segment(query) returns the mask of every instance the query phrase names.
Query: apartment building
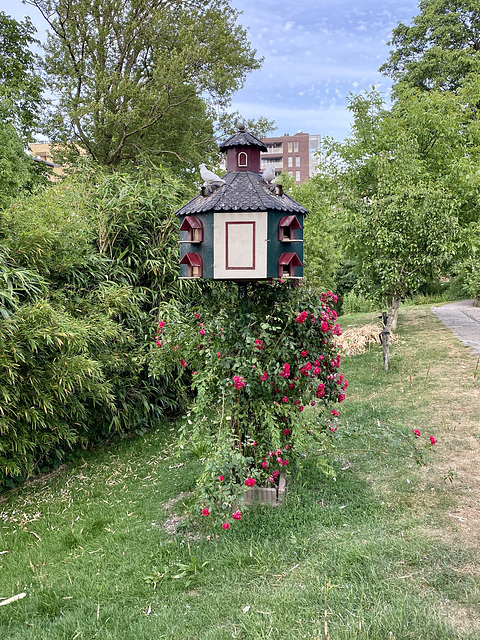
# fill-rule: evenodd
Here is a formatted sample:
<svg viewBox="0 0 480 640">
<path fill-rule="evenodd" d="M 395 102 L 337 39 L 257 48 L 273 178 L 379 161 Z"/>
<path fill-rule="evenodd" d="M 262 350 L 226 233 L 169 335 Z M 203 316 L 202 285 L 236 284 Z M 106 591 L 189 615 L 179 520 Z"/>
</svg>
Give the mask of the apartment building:
<svg viewBox="0 0 480 640">
<path fill-rule="evenodd" d="M 49 168 L 53 169 L 53 175 L 51 175 L 49 179 L 54 182 L 64 175 L 62 168 L 57 164 L 53 163 L 51 155 L 51 143 L 29 143 L 30 152 L 35 161 L 45 163 Z"/>
<path fill-rule="evenodd" d="M 273 166 L 278 176 L 283 170 L 291 174 L 296 184 L 305 182 L 309 176 L 315 175 L 318 159 L 315 154 L 320 151 L 321 145 L 321 135 L 311 135 L 307 133 L 298 133 L 294 135 L 285 135 L 278 137 L 265 138 L 261 141 L 267 146 L 268 152 L 261 152 L 261 167 L 262 171 L 269 166 Z"/>
</svg>

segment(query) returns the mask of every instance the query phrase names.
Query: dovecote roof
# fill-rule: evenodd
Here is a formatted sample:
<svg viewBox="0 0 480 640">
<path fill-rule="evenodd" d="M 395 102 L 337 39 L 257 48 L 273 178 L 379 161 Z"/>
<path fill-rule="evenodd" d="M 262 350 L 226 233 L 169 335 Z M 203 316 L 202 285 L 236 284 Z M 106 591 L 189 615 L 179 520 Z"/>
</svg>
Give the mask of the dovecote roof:
<svg viewBox="0 0 480 640">
<path fill-rule="evenodd" d="M 267 185 L 260 174 L 247 171 L 226 173 L 223 177 L 226 183 L 218 187 L 211 187 L 212 191 L 205 196 L 201 193 L 181 207 L 175 214 L 180 215 L 187 215 L 204 213 L 212 211 L 262 211 L 273 210 L 284 211 L 288 213 L 297 213 L 306 214 L 307 210 L 287 194 L 276 194 L 272 185 Z"/>
<path fill-rule="evenodd" d="M 229 148 L 234 147 L 254 147 L 266 152 L 268 150 L 266 146 L 263 142 L 253 135 L 241 129 L 236 133 L 231 136 L 225 141 L 221 144 L 219 148 L 221 152 L 226 152 Z"/>
</svg>

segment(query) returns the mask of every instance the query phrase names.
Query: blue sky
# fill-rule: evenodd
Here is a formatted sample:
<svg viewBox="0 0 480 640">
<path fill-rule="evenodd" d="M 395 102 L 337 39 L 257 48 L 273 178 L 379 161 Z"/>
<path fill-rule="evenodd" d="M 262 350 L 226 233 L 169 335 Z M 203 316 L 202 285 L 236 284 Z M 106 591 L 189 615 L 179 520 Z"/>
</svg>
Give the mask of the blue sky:
<svg viewBox="0 0 480 640">
<path fill-rule="evenodd" d="M 292 134 L 298 131 L 331 136 L 339 140 L 345 138 L 350 129 L 350 117 L 346 108 L 348 94 L 359 93 L 373 85 L 389 97 L 391 84 L 389 79 L 378 73 L 379 66 L 387 59 L 389 48 L 386 44 L 398 22 L 410 23 L 413 16 L 419 13 L 417 0 L 312 0 L 277 2 L 273 0 L 233 0 L 231 4 L 244 13 L 238 21 L 248 28 L 250 42 L 265 59 L 262 69 L 249 75 L 244 88 L 234 96 L 233 107 L 249 119 L 264 116 L 275 121 L 278 128 L 275 135 Z"/>
<path fill-rule="evenodd" d="M 249 40 L 265 60 L 262 68 L 248 76 L 245 87 L 234 96 L 232 107 L 247 118 L 266 117 L 276 122 L 277 128 L 273 135 L 293 134 L 298 131 L 331 136 L 339 140 L 349 135 L 350 117 L 346 108 L 348 94 L 359 93 L 374 85 L 389 98 L 391 82 L 379 73 L 378 69 L 388 56 L 387 42 L 393 29 L 399 21 L 410 23 L 413 16 L 418 14 L 418 0 L 288 0 L 281 2 L 270 0 L 231 0 L 233 6 L 242 12 L 239 22 L 248 29 Z M 22 4 L 21 0 L 0 0 L 0 10 L 18 19 L 30 15 L 39 32 L 39 40 L 45 39 L 44 21 L 33 7 Z"/>
</svg>

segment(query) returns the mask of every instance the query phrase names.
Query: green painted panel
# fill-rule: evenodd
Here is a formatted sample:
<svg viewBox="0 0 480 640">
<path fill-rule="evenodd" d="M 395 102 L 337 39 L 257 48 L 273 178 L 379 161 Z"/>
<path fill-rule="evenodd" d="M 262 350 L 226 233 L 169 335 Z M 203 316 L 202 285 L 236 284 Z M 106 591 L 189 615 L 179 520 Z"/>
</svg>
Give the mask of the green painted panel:
<svg viewBox="0 0 480 640">
<path fill-rule="evenodd" d="M 295 230 L 295 240 L 302 240 L 302 242 L 283 242 L 279 241 L 278 227 L 280 222 L 285 215 L 292 215 L 284 212 L 268 211 L 268 244 L 267 267 L 267 278 L 278 278 L 278 264 L 281 254 L 289 252 L 295 252 L 303 264 L 303 233 L 304 215 L 299 213 L 295 214 L 298 220 L 301 225 L 301 229 Z M 303 277 L 303 271 L 302 267 L 295 267 L 295 277 Z"/>
<path fill-rule="evenodd" d="M 213 213 L 210 212 L 202 214 L 196 214 L 195 217 L 202 221 L 203 227 L 203 242 L 199 243 L 182 242 L 180 245 L 180 260 L 184 257 L 186 253 L 196 253 L 201 255 L 203 263 L 203 278 L 213 279 Z M 180 265 L 180 277 L 184 278 L 188 277 L 188 265 Z M 188 231 L 180 231 L 180 241 L 184 241 L 188 240 Z M 180 227 L 184 219 L 183 215 L 180 219 Z"/>
</svg>

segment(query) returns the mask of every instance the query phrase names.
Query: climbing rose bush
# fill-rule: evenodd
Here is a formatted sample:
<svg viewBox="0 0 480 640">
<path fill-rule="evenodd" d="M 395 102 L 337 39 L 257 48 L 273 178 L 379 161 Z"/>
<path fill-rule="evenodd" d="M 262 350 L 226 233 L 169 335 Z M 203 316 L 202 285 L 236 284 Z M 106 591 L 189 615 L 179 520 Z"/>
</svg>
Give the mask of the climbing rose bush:
<svg viewBox="0 0 480 640">
<path fill-rule="evenodd" d="M 316 294 L 288 282 L 276 281 L 239 286 L 226 284 L 214 301 L 205 296 L 204 304 L 187 310 L 170 308 L 160 320 L 155 340 L 157 347 L 152 364 L 152 373 L 160 377 L 163 369 L 176 363 L 181 381 L 187 381 L 196 398 L 180 434 L 180 447 L 206 448 L 204 471 L 198 481 L 198 514 L 226 517 L 239 512 L 242 494 L 252 486 L 277 486 L 280 474 L 291 470 L 300 456 L 304 456 L 312 449 L 311 442 L 331 438 L 336 430 L 339 404 L 344 401 L 348 383 L 341 372 L 338 340 L 341 333 L 334 308 L 336 297 L 332 292 Z"/>
</svg>

